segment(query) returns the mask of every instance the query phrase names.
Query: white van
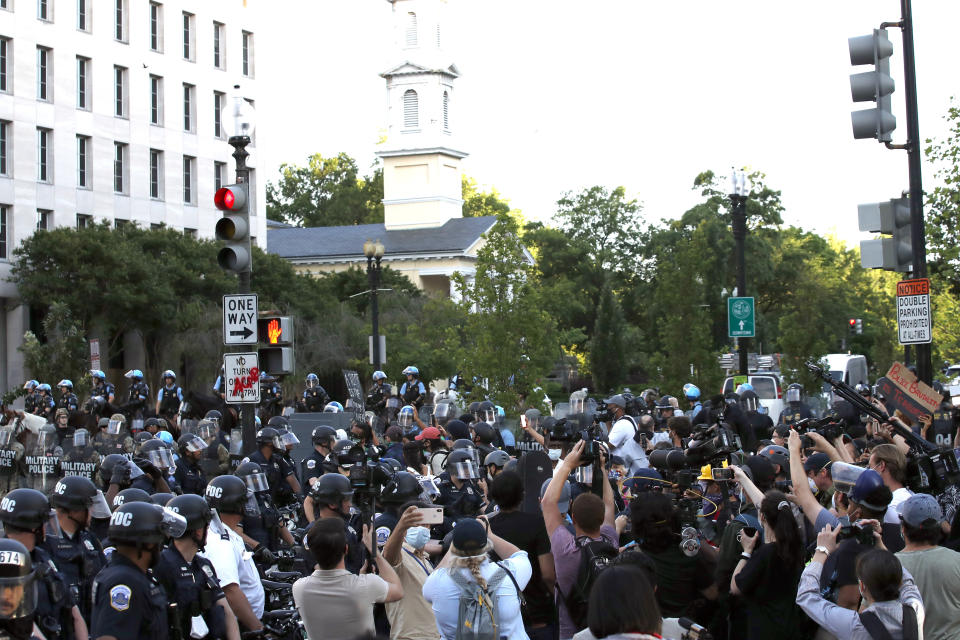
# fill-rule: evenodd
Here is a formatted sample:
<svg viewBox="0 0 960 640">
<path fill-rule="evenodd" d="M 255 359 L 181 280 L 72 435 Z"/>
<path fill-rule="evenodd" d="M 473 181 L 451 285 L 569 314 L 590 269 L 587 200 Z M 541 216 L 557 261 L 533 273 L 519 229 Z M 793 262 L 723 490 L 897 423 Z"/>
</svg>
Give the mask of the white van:
<svg viewBox="0 0 960 640">
<path fill-rule="evenodd" d="M 841 381 L 853 387 L 859 384 L 869 384 L 867 361 L 865 356 L 853 354 L 827 354 L 819 360 L 825 363 L 830 376 L 836 381 Z M 829 391 L 830 387 L 824 382 L 824 392 Z"/>
</svg>

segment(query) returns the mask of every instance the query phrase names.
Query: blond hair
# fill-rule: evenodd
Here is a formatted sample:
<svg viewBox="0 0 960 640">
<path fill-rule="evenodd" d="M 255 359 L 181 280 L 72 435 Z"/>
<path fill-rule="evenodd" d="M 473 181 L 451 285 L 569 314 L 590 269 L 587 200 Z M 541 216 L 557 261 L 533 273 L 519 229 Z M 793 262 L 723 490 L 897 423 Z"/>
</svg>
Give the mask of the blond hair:
<svg viewBox="0 0 960 640">
<path fill-rule="evenodd" d="M 488 559 L 488 552 L 492 549 L 492 545 L 488 542 L 480 554 L 476 555 L 468 555 L 456 547 L 451 545 L 450 550 L 454 557 L 451 563 L 451 570 L 466 567 L 480 587 L 485 590 L 487 589 L 487 584 L 481 573 L 480 568 Z"/>
</svg>

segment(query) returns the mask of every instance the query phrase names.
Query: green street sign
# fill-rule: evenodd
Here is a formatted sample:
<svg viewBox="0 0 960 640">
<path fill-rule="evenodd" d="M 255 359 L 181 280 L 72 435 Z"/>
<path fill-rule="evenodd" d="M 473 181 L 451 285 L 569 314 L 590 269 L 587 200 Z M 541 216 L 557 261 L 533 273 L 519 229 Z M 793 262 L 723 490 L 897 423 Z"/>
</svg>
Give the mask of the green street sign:
<svg viewBox="0 0 960 640">
<path fill-rule="evenodd" d="M 729 297 L 727 301 L 728 331 L 728 336 L 738 338 L 755 336 L 755 306 L 753 297 Z"/>
</svg>

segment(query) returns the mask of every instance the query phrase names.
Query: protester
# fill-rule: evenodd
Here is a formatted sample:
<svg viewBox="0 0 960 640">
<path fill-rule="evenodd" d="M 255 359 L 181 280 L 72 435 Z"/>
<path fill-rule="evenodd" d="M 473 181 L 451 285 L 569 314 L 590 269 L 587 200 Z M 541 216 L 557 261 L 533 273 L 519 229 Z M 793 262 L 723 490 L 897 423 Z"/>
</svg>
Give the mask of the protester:
<svg viewBox="0 0 960 640">
<path fill-rule="evenodd" d="M 386 603 L 386 613 L 390 624 L 392 640 L 436 640 L 440 638 L 430 604 L 424 599 L 422 591 L 425 580 L 435 570 L 425 549 L 430 539 L 430 529 L 420 524 L 423 518 L 419 503 L 408 504 L 401 508 L 402 514 L 383 548 L 382 555 L 396 572 L 403 588 L 403 596 L 401 600 Z"/>
</svg>

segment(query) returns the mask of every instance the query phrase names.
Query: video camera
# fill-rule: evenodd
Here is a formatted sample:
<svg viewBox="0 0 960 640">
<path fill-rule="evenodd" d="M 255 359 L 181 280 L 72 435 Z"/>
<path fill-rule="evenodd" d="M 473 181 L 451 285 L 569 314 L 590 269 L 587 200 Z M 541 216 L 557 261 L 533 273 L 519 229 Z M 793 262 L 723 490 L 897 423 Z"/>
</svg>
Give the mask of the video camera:
<svg viewBox="0 0 960 640">
<path fill-rule="evenodd" d="M 843 431 L 844 419 L 835 412 L 832 412 L 818 419 L 810 418 L 803 419 L 792 425 L 797 432 L 802 435 L 802 445 L 803 449 L 812 448 L 816 445 L 811 437 L 807 434 L 811 432 L 815 432 L 821 435 L 829 442 L 831 442 L 842 435 Z"/>
<path fill-rule="evenodd" d="M 374 496 L 378 495 L 381 487 L 389 481 L 389 476 L 379 464 L 379 452 L 376 447 L 371 446 L 366 448 L 357 443 L 349 450 L 348 454 L 354 462 L 349 469 L 348 477 L 351 487 L 355 493 L 357 503 L 361 505 L 372 504 Z"/>
<path fill-rule="evenodd" d="M 847 539 L 855 539 L 859 544 L 872 547 L 875 546 L 874 528 L 868 524 L 851 523 L 849 517 L 844 516 L 839 518 L 840 522 L 839 531 L 837 535 L 837 542 Z"/>
</svg>

